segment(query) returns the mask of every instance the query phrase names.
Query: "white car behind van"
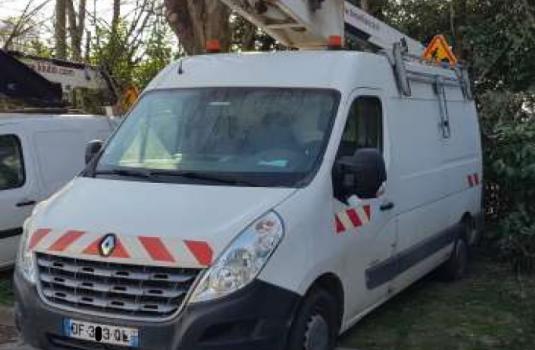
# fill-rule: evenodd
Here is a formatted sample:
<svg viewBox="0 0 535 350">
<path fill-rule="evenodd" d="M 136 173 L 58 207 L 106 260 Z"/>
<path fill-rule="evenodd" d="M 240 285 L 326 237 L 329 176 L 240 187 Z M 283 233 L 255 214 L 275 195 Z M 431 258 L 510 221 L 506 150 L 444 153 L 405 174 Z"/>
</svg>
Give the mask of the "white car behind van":
<svg viewBox="0 0 535 350">
<path fill-rule="evenodd" d="M 107 139 L 116 123 L 105 117 L 86 116 L 15 114 L 0 114 L 0 268 L 10 266 L 14 261 L 24 220 L 29 216 L 34 206 L 58 190 L 74 177 L 83 169 L 86 143 L 94 139 Z"/>
</svg>

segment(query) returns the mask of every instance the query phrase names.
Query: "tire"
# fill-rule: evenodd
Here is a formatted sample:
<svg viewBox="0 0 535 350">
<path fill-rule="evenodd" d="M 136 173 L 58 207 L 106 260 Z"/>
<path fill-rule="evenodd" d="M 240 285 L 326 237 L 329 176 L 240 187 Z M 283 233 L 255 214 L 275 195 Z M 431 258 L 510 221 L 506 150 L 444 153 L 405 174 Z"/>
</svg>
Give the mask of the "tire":
<svg viewBox="0 0 535 350">
<path fill-rule="evenodd" d="M 462 279 L 466 274 L 469 258 L 469 249 L 467 241 L 464 237 L 458 237 L 455 242 L 454 249 L 448 261 L 445 262 L 441 269 L 441 275 L 445 281 L 454 281 Z"/>
<path fill-rule="evenodd" d="M 322 289 L 314 289 L 305 298 L 300 306 L 293 322 L 288 340 L 287 350 L 334 350 L 339 330 L 339 319 L 338 306 L 336 300 L 327 292 Z"/>
<path fill-rule="evenodd" d="M 470 249 L 479 245 L 481 240 L 482 233 L 476 222 L 477 221 L 472 218 L 468 218 L 465 222 L 465 235 L 468 242 L 468 245 Z"/>
</svg>

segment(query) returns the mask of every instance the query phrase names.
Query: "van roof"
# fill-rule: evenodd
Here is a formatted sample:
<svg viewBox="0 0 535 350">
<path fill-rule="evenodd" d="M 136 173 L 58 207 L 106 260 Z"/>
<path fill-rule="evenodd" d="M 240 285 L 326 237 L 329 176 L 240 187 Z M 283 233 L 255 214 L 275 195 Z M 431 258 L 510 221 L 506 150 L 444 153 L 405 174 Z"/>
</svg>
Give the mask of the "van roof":
<svg viewBox="0 0 535 350">
<path fill-rule="evenodd" d="M 281 87 L 326 88 L 341 90 L 348 89 L 353 89 L 357 86 L 368 87 L 387 87 L 396 88 L 390 63 L 385 55 L 354 51 L 280 51 L 278 52 L 218 54 L 194 56 L 179 60 L 166 67 L 149 85 L 147 90 L 156 89 L 199 87 Z M 436 75 L 455 76 L 453 71 L 415 62 L 410 64 L 412 68 Z M 179 75 L 180 67 L 183 73 Z"/>
</svg>

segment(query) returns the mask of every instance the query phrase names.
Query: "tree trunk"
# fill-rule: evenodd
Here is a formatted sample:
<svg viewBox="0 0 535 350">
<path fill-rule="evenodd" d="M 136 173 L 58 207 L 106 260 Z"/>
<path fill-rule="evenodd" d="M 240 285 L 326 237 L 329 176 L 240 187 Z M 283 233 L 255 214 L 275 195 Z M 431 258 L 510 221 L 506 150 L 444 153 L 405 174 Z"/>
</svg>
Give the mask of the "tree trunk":
<svg viewBox="0 0 535 350">
<path fill-rule="evenodd" d="M 78 17 L 77 38 L 78 47 L 80 48 L 79 53 L 79 58 L 80 60 L 82 56 L 81 53 L 82 41 L 85 30 L 86 13 L 87 9 L 86 8 L 87 0 L 79 0 Z"/>
<path fill-rule="evenodd" d="M 56 58 L 63 59 L 67 59 L 66 40 L 66 4 L 65 0 L 56 0 L 55 21 L 55 40 Z"/>
<path fill-rule="evenodd" d="M 230 12 L 229 8 L 221 2 L 212 0 L 164 0 L 166 11 L 166 17 L 168 22 L 178 38 L 180 43 L 187 54 L 193 55 L 203 53 L 205 50 L 206 41 L 213 39 L 218 39 L 221 43 L 222 50 L 227 51 L 230 49 L 232 37 L 231 27 L 229 22 Z"/>
<path fill-rule="evenodd" d="M 454 0 L 451 5 L 451 26 L 452 36 L 454 40 L 453 43 L 454 51 L 458 59 L 466 59 L 466 51 L 464 45 L 464 29 L 467 24 L 467 0 Z"/>
<path fill-rule="evenodd" d="M 79 3 L 78 15 L 76 14 L 72 0 L 66 0 L 67 10 L 67 16 L 69 20 L 69 30 L 71 41 L 72 57 L 74 61 L 81 61 L 82 57 L 82 41 L 85 28 L 86 6 L 86 0 L 80 0 Z"/>
<path fill-rule="evenodd" d="M 85 60 L 84 58 L 85 63 L 89 63 L 90 61 L 91 43 L 91 39 L 92 39 L 90 30 L 89 32 L 88 30 L 86 33 L 86 41 L 85 56 Z"/>
<path fill-rule="evenodd" d="M 120 11 L 121 7 L 120 0 L 113 0 L 113 7 L 112 28 L 112 37 L 113 37 L 117 38 L 118 34 L 118 30 L 120 19 Z"/>
</svg>

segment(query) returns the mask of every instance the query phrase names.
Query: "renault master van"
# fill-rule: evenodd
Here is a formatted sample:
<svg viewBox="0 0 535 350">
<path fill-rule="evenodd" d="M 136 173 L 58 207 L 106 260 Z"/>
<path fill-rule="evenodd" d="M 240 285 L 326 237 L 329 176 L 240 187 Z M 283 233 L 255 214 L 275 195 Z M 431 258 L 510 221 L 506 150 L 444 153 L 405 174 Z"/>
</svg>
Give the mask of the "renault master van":
<svg viewBox="0 0 535 350">
<path fill-rule="evenodd" d="M 155 78 L 119 128 L 105 145 L 93 142 L 89 149 L 96 154 L 84 172 L 52 197 L 38 205 L 25 224 L 15 279 L 18 323 L 26 342 L 41 349 L 101 349 L 200 350 L 204 349 L 333 350 L 337 336 L 355 324 L 360 318 L 439 266 L 451 278 L 461 277 L 466 267 L 468 246 L 476 239 L 481 215 L 482 163 L 478 119 L 469 88 L 459 71 L 414 61 L 393 65 L 388 55 L 345 51 L 305 51 L 252 54 L 227 54 L 190 57 L 170 65 Z M 404 76 L 405 89 L 400 89 L 400 76 Z"/>
<path fill-rule="evenodd" d="M 85 116 L 13 114 L 0 114 L 0 268 L 9 267 L 14 263 L 24 220 L 29 216 L 35 204 L 48 197 L 77 175 L 84 167 L 84 156 L 86 145 L 90 140 L 107 138 L 114 127 L 114 122 L 105 117 Z"/>
</svg>

